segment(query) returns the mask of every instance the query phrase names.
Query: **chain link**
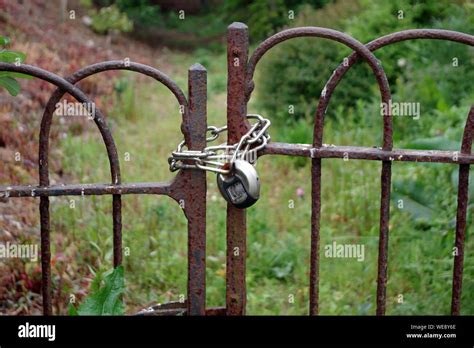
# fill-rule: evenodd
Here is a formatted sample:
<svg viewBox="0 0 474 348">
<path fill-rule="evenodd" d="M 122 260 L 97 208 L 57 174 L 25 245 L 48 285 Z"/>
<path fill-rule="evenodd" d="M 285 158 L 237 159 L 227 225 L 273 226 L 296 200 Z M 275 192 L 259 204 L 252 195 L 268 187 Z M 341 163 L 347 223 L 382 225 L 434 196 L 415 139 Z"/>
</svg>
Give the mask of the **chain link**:
<svg viewBox="0 0 474 348">
<path fill-rule="evenodd" d="M 257 159 L 257 152 L 265 147 L 270 140 L 270 136 L 268 130 L 271 124 L 270 120 L 264 118 L 257 114 L 249 114 L 246 118 L 258 120 L 251 127 L 249 131 L 243 136 L 237 144 L 231 145 L 227 145 L 227 143 L 223 143 L 219 145 L 209 146 L 200 151 L 191 150 L 185 149 L 186 145 L 184 139 L 178 146 L 168 159 L 169 167 L 170 171 L 174 172 L 180 169 L 199 169 L 224 174 L 228 174 L 230 169 L 224 169 L 225 163 L 231 163 L 239 158 L 244 159 L 254 165 Z M 206 142 L 211 142 L 219 138 L 219 135 L 227 130 L 227 126 L 220 127 L 210 126 L 206 129 L 210 136 L 206 138 Z"/>
</svg>

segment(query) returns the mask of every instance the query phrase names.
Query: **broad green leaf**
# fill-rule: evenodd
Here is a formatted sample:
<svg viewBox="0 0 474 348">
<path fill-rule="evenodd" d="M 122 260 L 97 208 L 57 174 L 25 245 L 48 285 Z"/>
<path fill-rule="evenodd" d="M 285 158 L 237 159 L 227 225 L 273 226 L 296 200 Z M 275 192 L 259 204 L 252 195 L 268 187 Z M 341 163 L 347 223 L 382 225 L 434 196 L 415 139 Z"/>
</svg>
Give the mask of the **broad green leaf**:
<svg viewBox="0 0 474 348">
<path fill-rule="evenodd" d="M 403 208 L 398 208 L 401 210 L 409 213 L 414 220 L 418 222 L 431 222 L 436 218 L 437 212 L 432 205 L 434 193 L 430 189 L 430 187 L 421 181 L 415 180 L 394 180 L 393 187 L 392 199 L 397 207 L 399 207 L 400 199 L 403 204 Z"/>
<path fill-rule="evenodd" d="M 122 295 L 125 289 L 124 280 L 124 271 L 123 266 L 119 266 L 109 273 L 104 275 L 104 284 L 86 298 L 85 302 L 78 308 L 77 313 L 80 315 L 124 315 L 124 305 L 122 301 Z"/>
<path fill-rule="evenodd" d="M 32 79 L 33 77 L 33 76 L 25 74 L 14 72 L 4 71 L 0 71 L 0 77 L 7 76 L 14 78 L 19 78 Z"/>
<path fill-rule="evenodd" d="M 431 208 L 426 206 L 415 200 L 411 197 L 407 195 L 400 193 L 394 192 L 392 194 L 392 198 L 397 206 L 400 199 L 403 203 L 403 209 L 400 210 L 408 212 L 415 221 L 422 222 L 429 222 L 433 220 L 437 213 Z"/>
<path fill-rule="evenodd" d="M 401 180 L 399 179 L 393 181 L 393 191 L 410 197 L 415 201 L 419 202 L 419 203 L 428 207 L 433 208 L 432 203 L 436 193 L 431 189 L 429 185 L 421 180 L 405 179 Z"/>
<path fill-rule="evenodd" d="M 26 60 L 26 56 L 24 53 L 13 51 L 7 50 L 4 50 L 0 51 L 0 62 L 11 63 L 22 63 Z"/>
<path fill-rule="evenodd" d="M 18 82 L 14 79 L 12 77 L 6 76 L 2 76 L 4 77 L 0 77 L 0 86 L 2 86 L 7 89 L 9 93 L 13 96 L 17 96 L 20 91 L 20 86 Z"/>
<path fill-rule="evenodd" d="M 444 137 L 435 137 L 429 138 L 416 139 L 405 145 L 405 148 L 409 149 L 430 150 L 453 151 L 458 151 L 460 148 L 460 143 L 455 141 L 450 140 Z"/>
<path fill-rule="evenodd" d="M 69 303 L 68 310 L 69 315 L 72 316 L 78 316 L 78 314 L 77 309 L 72 305 L 74 304 Z"/>
<path fill-rule="evenodd" d="M 0 36 L 0 46 L 6 46 L 10 44 L 11 42 L 11 40 L 7 37 Z"/>
<path fill-rule="evenodd" d="M 102 283 L 104 279 L 104 273 L 100 270 L 96 272 L 94 278 L 91 283 L 90 289 L 91 293 L 95 293 L 99 291 Z"/>
</svg>

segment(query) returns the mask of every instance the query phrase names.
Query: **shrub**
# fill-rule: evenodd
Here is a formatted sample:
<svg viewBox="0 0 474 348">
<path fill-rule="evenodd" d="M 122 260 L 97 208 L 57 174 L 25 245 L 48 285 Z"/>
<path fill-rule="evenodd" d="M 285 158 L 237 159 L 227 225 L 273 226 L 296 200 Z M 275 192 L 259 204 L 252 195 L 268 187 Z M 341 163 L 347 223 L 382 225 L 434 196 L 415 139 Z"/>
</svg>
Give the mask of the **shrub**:
<svg viewBox="0 0 474 348">
<path fill-rule="evenodd" d="M 94 31 L 100 34 L 107 34 L 112 31 L 125 32 L 130 32 L 133 28 L 133 22 L 130 21 L 126 14 L 121 12 L 115 4 L 110 6 L 101 8 L 98 12 L 94 12 L 91 17 L 92 17 L 92 22 L 91 26 Z"/>
<path fill-rule="evenodd" d="M 312 118 L 316 109 L 317 99 L 334 69 L 351 51 L 343 45 L 321 40 L 310 38 L 292 40 L 277 47 L 262 62 L 256 85 L 259 98 L 259 106 L 267 111 L 276 122 L 291 123 L 293 119 Z M 392 92 L 400 97 L 421 102 L 425 111 L 429 112 L 442 105 L 442 100 L 447 100 L 451 103 L 457 103 L 466 98 L 468 77 L 474 73 L 470 67 L 474 57 L 467 46 L 453 43 L 417 40 L 397 44 L 385 47 L 375 52 L 376 57 L 381 61 L 390 83 Z M 386 34 L 410 28 L 427 27 L 434 27 L 468 32 L 473 30 L 473 15 L 469 8 L 468 2 L 459 1 L 455 3 L 431 0 L 426 1 L 406 0 L 373 2 L 365 0 L 332 3 L 319 10 L 306 7 L 299 13 L 294 26 L 304 26 L 313 25 L 333 28 L 347 33 L 364 43 Z M 358 99 L 369 100 L 380 97 L 373 74 L 367 64 L 361 63 L 353 67 L 337 87 L 328 110 L 333 116 L 334 105 L 354 106 Z M 455 55 L 461 63 L 454 74 L 451 60 Z M 289 118 L 288 105 L 294 105 L 295 111 L 294 117 Z M 436 82 L 431 79 L 436 76 Z"/>
<path fill-rule="evenodd" d="M 142 26 L 155 26 L 160 24 L 163 20 L 161 11 L 159 6 L 151 4 L 150 1 L 144 0 L 119 0 L 115 3 L 121 11 L 127 14 L 128 18 L 129 18 L 133 21 L 135 25 Z"/>
<path fill-rule="evenodd" d="M 297 13 L 299 8 L 304 4 L 313 8 L 320 8 L 331 0 L 313 0 L 309 1 L 295 0 L 281 0 L 263 1 L 241 0 L 225 1 L 221 7 L 223 17 L 225 22 L 234 22 L 236 21 L 245 22 L 249 27 L 250 34 L 252 39 L 262 39 L 284 26 L 290 22 L 289 15 L 289 11 L 291 10 Z"/>
<path fill-rule="evenodd" d="M 327 40 L 312 38 L 300 38 L 285 42 L 274 48 L 262 61 L 257 70 L 257 80 L 256 84 L 258 96 L 258 106 L 266 110 L 272 119 L 287 124 L 292 124 L 294 119 L 310 119 L 316 108 L 317 99 L 320 94 L 332 71 L 344 57 L 340 44 Z M 294 27 L 307 26 L 315 26 L 328 27 L 339 30 L 343 30 L 343 18 L 359 11 L 358 1 L 351 1 L 331 3 L 319 11 L 307 6 L 302 9 L 295 20 Z M 365 91 L 368 81 L 364 78 L 356 82 L 351 89 L 347 90 L 340 88 L 335 93 L 344 94 L 350 92 L 349 98 L 353 99 L 353 94 Z M 290 105 L 294 106 L 294 114 L 289 114 L 288 110 Z M 350 51 L 346 50 L 346 54 Z"/>
</svg>

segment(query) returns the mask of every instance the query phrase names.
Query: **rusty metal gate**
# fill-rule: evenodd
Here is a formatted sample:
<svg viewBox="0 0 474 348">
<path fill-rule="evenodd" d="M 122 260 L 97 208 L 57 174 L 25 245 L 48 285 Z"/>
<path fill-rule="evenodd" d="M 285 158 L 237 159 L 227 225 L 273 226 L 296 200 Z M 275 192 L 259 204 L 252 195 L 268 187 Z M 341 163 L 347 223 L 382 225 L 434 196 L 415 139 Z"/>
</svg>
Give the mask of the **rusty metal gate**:
<svg viewBox="0 0 474 348">
<path fill-rule="evenodd" d="M 149 76 L 166 86 L 175 96 L 182 110 L 182 132 L 189 150 L 203 150 L 206 145 L 206 120 L 207 72 L 199 63 L 189 68 L 188 83 L 188 96 L 165 74 L 152 67 L 132 62 L 110 61 L 87 66 L 65 79 L 34 66 L 0 63 L 0 70 L 28 74 L 58 86 L 46 106 L 41 122 L 39 156 L 39 185 L 13 186 L 0 186 L 0 197 L 40 197 L 42 287 L 44 315 L 52 315 L 51 293 L 51 269 L 49 197 L 75 195 L 113 195 L 113 262 L 115 267 L 122 263 L 122 233 L 121 196 L 128 194 L 143 194 L 166 195 L 178 202 L 186 202 L 182 207 L 188 222 L 188 267 L 187 298 L 184 303 L 172 303 L 159 306 L 155 312 L 163 314 L 185 313 L 189 315 L 244 315 L 246 306 L 246 210 L 227 205 L 226 306 L 217 308 L 206 308 L 205 258 L 206 224 L 206 173 L 200 170 L 190 169 L 180 170 L 171 182 L 122 184 L 118 156 L 114 140 L 101 111 L 95 108 L 94 120 L 105 144 L 110 165 L 111 184 L 50 185 L 48 169 L 49 151 L 49 135 L 55 106 L 67 92 L 82 104 L 91 102 L 75 84 L 91 75 L 110 70 L 129 70 Z M 257 64 L 265 53 L 280 42 L 299 37 L 318 37 L 343 43 L 354 51 L 333 73 L 321 94 L 315 117 L 313 144 L 269 143 L 258 155 L 285 155 L 311 158 L 312 207 L 311 222 L 311 250 L 309 288 L 309 315 L 317 315 L 319 310 L 319 250 L 321 207 L 321 178 L 322 158 L 341 158 L 381 161 L 380 227 L 376 303 L 376 315 L 385 315 L 387 274 L 391 176 L 391 161 L 432 162 L 459 165 L 459 175 L 455 246 L 459 252 L 454 257 L 451 315 L 460 314 L 470 164 L 474 164 L 474 155 L 471 150 L 474 131 L 474 104 L 470 109 L 465 126 L 460 152 L 407 150 L 393 149 L 393 129 L 390 108 L 386 108 L 383 118 L 383 145 L 379 148 L 344 146 L 324 146 L 323 141 L 324 118 L 332 93 L 345 74 L 354 64 L 362 59 L 368 63 L 375 76 L 383 103 L 389 104 L 391 97 L 388 81 L 381 63 L 372 52 L 387 45 L 407 40 L 422 39 L 447 40 L 474 46 L 474 36 L 454 31 L 429 29 L 406 30 L 381 37 L 365 45 L 346 34 L 330 29 L 315 27 L 303 27 L 284 30 L 263 41 L 249 58 L 249 39 L 246 24 L 234 23 L 228 27 L 227 39 L 228 73 L 227 111 L 228 143 L 235 144 L 251 128 L 247 118 L 247 104 L 254 88 L 253 77 Z M 240 253 L 233 253 L 236 247 Z"/>
</svg>

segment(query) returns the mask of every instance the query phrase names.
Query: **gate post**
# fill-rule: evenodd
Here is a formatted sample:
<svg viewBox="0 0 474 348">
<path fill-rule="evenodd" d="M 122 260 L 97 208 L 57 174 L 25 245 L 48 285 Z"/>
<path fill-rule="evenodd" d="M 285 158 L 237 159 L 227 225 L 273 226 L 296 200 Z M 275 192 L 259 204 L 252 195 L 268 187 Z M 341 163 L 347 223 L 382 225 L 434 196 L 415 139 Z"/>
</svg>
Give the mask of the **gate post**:
<svg viewBox="0 0 474 348">
<path fill-rule="evenodd" d="M 187 295 L 187 315 L 205 315 L 206 293 L 206 210 L 206 172 L 201 170 L 190 170 L 185 174 L 189 175 L 186 192 L 185 209 L 188 222 L 188 272 Z M 190 150 L 202 151 L 206 147 L 207 113 L 207 71 L 201 64 L 193 64 L 188 72 L 189 109 L 184 121 L 185 137 Z"/>
<path fill-rule="evenodd" d="M 235 22 L 228 27 L 227 36 L 227 52 L 228 74 L 227 97 L 227 110 L 228 144 L 236 144 L 248 129 L 248 123 L 246 118 L 247 108 L 247 101 L 245 95 L 245 81 L 248 57 L 248 51 L 249 39 L 247 26 L 242 23 Z M 246 267 L 246 211 L 227 204 L 227 224 L 226 228 L 227 238 L 226 284 L 226 315 L 244 315 L 246 304 L 246 279 L 245 275 Z"/>
</svg>

